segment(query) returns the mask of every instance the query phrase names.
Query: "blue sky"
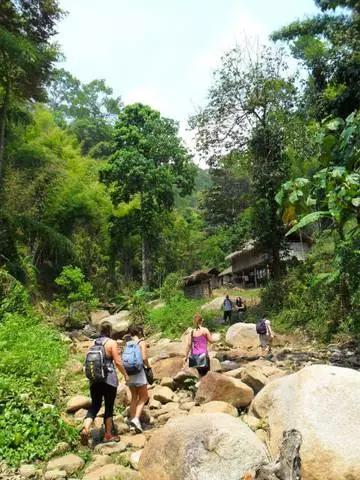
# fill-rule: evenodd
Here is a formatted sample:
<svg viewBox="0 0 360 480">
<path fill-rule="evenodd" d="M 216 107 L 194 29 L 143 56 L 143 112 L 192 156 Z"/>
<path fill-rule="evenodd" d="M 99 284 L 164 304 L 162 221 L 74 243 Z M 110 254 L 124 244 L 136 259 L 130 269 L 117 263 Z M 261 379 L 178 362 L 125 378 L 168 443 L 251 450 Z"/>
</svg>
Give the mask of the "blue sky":
<svg viewBox="0 0 360 480">
<path fill-rule="evenodd" d="M 180 121 L 182 137 L 191 145 L 190 135 L 186 130 L 188 116 L 200 105 L 204 104 L 208 88 L 211 82 L 211 73 L 218 64 L 222 54 L 237 43 L 241 45 L 245 38 L 257 39 L 264 44 L 272 31 L 298 18 L 302 18 L 316 12 L 314 0 L 60 0 L 61 7 L 69 14 L 60 24 L 57 40 L 61 45 L 66 58 L 63 66 L 84 83 L 96 78 L 104 78 L 116 95 L 120 95 L 125 103 L 140 101 L 160 110 L 165 115 Z"/>
</svg>

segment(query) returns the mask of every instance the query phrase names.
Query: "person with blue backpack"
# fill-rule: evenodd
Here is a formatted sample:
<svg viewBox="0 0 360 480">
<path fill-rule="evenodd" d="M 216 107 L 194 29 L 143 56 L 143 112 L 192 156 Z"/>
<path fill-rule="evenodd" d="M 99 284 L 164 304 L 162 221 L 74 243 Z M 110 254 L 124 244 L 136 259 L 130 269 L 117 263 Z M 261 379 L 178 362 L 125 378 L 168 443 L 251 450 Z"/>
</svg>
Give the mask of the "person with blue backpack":
<svg viewBox="0 0 360 480">
<path fill-rule="evenodd" d="M 143 432 L 140 420 L 141 414 L 144 407 L 149 398 L 148 391 L 148 380 L 151 374 L 151 369 L 148 358 L 146 341 L 143 338 L 143 328 L 139 325 L 132 325 L 129 329 L 129 335 L 125 336 L 126 345 L 122 354 L 122 361 L 125 369 L 129 377 L 127 382 L 131 392 L 131 401 L 129 415 L 129 426 L 134 428 L 137 433 Z"/>
<path fill-rule="evenodd" d="M 88 445 L 89 430 L 101 407 L 103 399 L 105 406 L 104 418 L 105 430 L 104 442 L 119 442 L 119 437 L 113 434 L 113 413 L 118 384 L 118 380 L 116 368 L 121 372 L 127 384 L 129 377 L 120 359 L 117 342 L 111 339 L 112 333 L 112 327 L 111 323 L 105 321 L 101 326 L 100 336 L 95 340 L 93 345 L 89 350 L 86 356 L 85 365 L 85 372 L 90 384 L 91 406 L 86 415 L 80 435 L 82 445 Z"/>
</svg>

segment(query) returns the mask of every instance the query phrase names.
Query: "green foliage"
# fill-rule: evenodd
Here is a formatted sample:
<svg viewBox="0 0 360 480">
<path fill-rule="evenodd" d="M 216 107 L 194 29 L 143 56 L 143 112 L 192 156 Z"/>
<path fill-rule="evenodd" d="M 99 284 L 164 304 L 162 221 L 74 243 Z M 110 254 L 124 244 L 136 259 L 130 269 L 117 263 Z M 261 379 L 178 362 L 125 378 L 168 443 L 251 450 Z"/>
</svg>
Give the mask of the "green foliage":
<svg viewBox="0 0 360 480">
<path fill-rule="evenodd" d="M 77 434 L 74 428 L 67 425 L 61 417 L 57 409 L 39 404 L 30 406 L 28 400 L 17 399 L 8 401 L 6 404 L 0 403 L 0 459 L 5 460 L 8 465 L 18 465 L 23 462 L 31 462 L 37 460 L 43 460 L 48 458 L 49 454 L 59 441 L 70 442 L 74 440 Z"/>
<path fill-rule="evenodd" d="M 25 315 L 30 309 L 29 295 L 19 281 L 10 275 L 6 270 L 0 269 L 0 324 L 6 314 L 16 313 Z"/>
<path fill-rule="evenodd" d="M 82 301 L 94 306 L 98 303 L 98 299 L 95 297 L 92 284 L 86 280 L 84 275 L 80 268 L 71 266 L 64 266 L 59 276 L 55 279 L 55 283 L 62 288 L 63 296 L 68 303 L 79 301 Z"/>
<path fill-rule="evenodd" d="M 186 299 L 180 292 L 178 295 L 171 297 L 171 301 L 166 306 L 154 309 L 149 311 L 146 322 L 149 327 L 152 331 L 159 332 L 165 337 L 174 338 L 178 338 L 185 333 L 186 330 L 193 325 L 193 317 L 196 312 L 200 311 L 200 307 L 204 303 L 204 299 L 194 300 Z M 219 316 L 216 312 L 202 312 L 202 315 L 205 321 L 204 325 L 210 322 L 214 317 Z"/>
<path fill-rule="evenodd" d="M 172 303 L 173 299 L 178 297 L 182 287 L 183 281 L 183 275 L 180 273 L 171 273 L 167 275 L 160 291 L 161 297 L 164 300 L 168 303 Z"/>
</svg>

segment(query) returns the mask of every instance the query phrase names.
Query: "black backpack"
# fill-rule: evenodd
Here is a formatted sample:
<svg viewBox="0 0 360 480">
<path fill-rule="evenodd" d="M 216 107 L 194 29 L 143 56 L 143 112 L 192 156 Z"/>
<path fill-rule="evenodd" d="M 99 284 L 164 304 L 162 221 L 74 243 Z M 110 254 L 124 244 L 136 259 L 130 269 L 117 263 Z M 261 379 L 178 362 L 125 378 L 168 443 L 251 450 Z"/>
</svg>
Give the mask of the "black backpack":
<svg viewBox="0 0 360 480">
<path fill-rule="evenodd" d="M 267 332 L 266 321 L 265 319 L 261 319 L 261 320 L 257 322 L 256 326 L 256 330 L 257 334 L 266 334 Z"/>
<path fill-rule="evenodd" d="M 105 351 L 104 346 L 109 339 L 102 340 L 99 338 L 94 341 L 94 345 L 90 348 L 86 356 L 85 363 L 85 369 L 86 377 L 93 383 L 103 382 L 106 380 L 108 372 Z"/>
</svg>

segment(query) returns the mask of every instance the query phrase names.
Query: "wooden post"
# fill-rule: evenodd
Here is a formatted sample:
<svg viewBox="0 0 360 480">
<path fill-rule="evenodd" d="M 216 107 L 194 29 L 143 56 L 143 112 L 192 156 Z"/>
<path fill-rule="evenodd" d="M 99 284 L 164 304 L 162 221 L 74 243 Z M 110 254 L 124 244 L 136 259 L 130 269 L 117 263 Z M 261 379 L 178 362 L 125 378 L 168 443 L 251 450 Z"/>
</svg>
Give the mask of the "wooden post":
<svg viewBox="0 0 360 480">
<path fill-rule="evenodd" d="M 254 283 L 256 289 L 257 287 L 257 270 L 255 266 L 254 268 Z"/>
</svg>

